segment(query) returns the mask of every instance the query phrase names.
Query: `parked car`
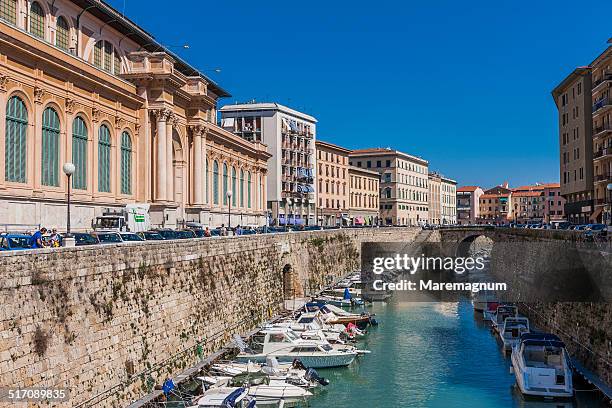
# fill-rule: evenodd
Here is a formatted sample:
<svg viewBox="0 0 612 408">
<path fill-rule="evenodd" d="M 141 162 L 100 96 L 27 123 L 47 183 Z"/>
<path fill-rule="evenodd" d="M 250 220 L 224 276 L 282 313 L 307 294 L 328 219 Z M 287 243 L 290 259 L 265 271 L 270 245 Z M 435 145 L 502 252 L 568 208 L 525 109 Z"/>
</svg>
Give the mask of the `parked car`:
<svg viewBox="0 0 612 408">
<path fill-rule="evenodd" d="M 24 250 L 31 249 L 31 244 L 32 236 L 25 234 L 21 234 L 7 233 L 0 236 L 0 250 L 3 251 L 20 250 Z"/>
<path fill-rule="evenodd" d="M 155 232 L 162 236 L 164 240 L 170 240 L 179 239 L 178 236 L 177 231 L 169 229 L 163 228 L 159 228 L 161 229 L 155 229 L 151 230 L 151 232 Z"/>
<path fill-rule="evenodd" d="M 135 233 L 127 232 L 122 232 L 121 231 L 120 236 L 123 242 L 140 242 L 145 241 L 144 239 Z"/>
<path fill-rule="evenodd" d="M 123 241 L 119 233 L 115 232 L 108 231 L 108 232 L 101 231 L 97 231 L 92 233 L 99 241 L 100 244 L 112 244 L 119 243 L 123 242 Z"/>
<path fill-rule="evenodd" d="M 205 232 L 204 229 L 200 228 L 189 228 L 189 230 L 193 231 L 195 235 L 197 238 L 201 238 L 205 236 Z"/>
<path fill-rule="evenodd" d="M 185 230 L 181 230 L 175 231 L 178 239 L 188 239 L 195 238 L 197 237 L 193 230 L 187 229 L 183 229 Z"/>
<path fill-rule="evenodd" d="M 150 241 L 155 241 L 164 240 L 163 236 L 157 232 L 151 231 L 145 231 L 143 232 L 138 232 L 137 235 L 141 237 L 143 240 Z"/>
<path fill-rule="evenodd" d="M 99 244 L 99 242 L 98 238 L 94 235 L 87 233 L 71 233 L 72 236 L 75 240 L 75 245 L 78 246 L 94 245 Z M 67 234 L 61 234 L 62 239 L 64 239 L 66 235 Z"/>
</svg>

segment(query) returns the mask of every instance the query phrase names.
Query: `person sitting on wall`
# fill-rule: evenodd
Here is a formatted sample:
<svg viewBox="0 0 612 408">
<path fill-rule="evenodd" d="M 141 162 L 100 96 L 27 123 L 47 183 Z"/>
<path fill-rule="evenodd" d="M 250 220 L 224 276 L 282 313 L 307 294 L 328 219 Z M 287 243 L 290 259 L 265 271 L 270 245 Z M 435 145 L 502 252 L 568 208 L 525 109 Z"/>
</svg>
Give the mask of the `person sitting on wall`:
<svg viewBox="0 0 612 408">
<path fill-rule="evenodd" d="M 30 242 L 31 246 L 31 248 L 35 249 L 39 248 L 43 248 L 44 246 L 43 242 L 42 237 L 47 231 L 46 227 L 42 227 L 32 235 Z"/>
<path fill-rule="evenodd" d="M 204 237 L 211 237 L 211 231 L 210 233 L 209 227 L 206 227 L 204 231 Z"/>
</svg>

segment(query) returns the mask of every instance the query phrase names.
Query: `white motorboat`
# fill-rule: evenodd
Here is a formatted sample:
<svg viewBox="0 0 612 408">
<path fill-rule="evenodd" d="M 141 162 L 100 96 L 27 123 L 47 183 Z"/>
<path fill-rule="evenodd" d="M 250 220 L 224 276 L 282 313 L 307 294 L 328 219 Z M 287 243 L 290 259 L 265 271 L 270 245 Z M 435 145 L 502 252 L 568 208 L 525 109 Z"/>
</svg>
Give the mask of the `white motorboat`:
<svg viewBox="0 0 612 408">
<path fill-rule="evenodd" d="M 206 391 L 196 399 L 195 405 L 187 408 L 254 408 L 256 403 L 255 399 L 248 398 L 248 391 L 246 388 L 238 387 L 227 387 L 223 388 L 212 388 Z"/>
<path fill-rule="evenodd" d="M 211 390 L 219 389 L 240 388 L 246 388 L 248 397 L 256 400 L 257 406 L 274 406 L 282 401 L 285 406 L 292 406 L 306 400 L 306 398 L 312 396 L 312 393 L 301 387 L 286 383 L 279 380 L 273 380 L 266 374 L 260 372 L 258 373 L 244 373 L 233 377 L 221 376 L 211 376 L 197 377 L 203 384 L 203 388 Z"/>
<path fill-rule="evenodd" d="M 501 329 L 506 318 L 511 317 L 518 317 L 518 307 L 511 305 L 502 305 L 498 306 L 494 315 L 491 321 L 493 330 L 498 333 L 499 333 Z"/>
<path fill-rule="evenodd" d="M 327 339 L 331 343 L 336 343 L 341 341 L 341 337 L 345 336 L 350 338 L 359 333 L 348 332 L 343 324 L 328 324 L 321 319 L 321 315 L 319 311 L 302 313 L 296 320 L 286 320 L 268 325 L 268 327 L 286 327 L 290 328 L 300 335 L 305 332 L 316 331 L 323 331 Z"/>
<path fill-rule="evenodd" d="M 289 328 L 273 327 L 264 329 L 253 336 L 250 347 L 238 344 L 242 351 L 236 357 L 239 362 L 247 362 L 251 361 L 260 363 L 265 362 L 267 357 L 274 357 L 280 362 L 292 362 L 298 358 L 306 367 L 320 368 L 346 366 L 352 363 L 358 353 L 353 346 L 337 345 L 333 346 L 326 341 L 304 340 Z"/>
<path fill-rule="evenodd" d="M 504 351 L 511 351 L 514 345 L 518 344 L 522 335 L 530 332 L 529 322 L 528 318 L 524 317 L 509 317 L 505 319 L 503 326 L 499 332 L 500 334 L 500 338 L 503 344 Z"/>
<path fill-rule="evenodd" d="M 573 394 L 572 373 L 570 358 L 563 343 L 556 335 L 544 333 L 529 333 L 521 336 L 520 341 L 512 349 L 511 361 L 517 384 L 522 394 L 548 398 L 571 398 Z"/>
<path fill-rule="evenodd" d="M 473 309 L 478 312 L 482 312 L 484 313 L 487 309 L 487 305 L 494 302 L 496 303 L 495 294 L 487 291 L 480 291 L 472 294 L 472 301 Z"/>
</svg>

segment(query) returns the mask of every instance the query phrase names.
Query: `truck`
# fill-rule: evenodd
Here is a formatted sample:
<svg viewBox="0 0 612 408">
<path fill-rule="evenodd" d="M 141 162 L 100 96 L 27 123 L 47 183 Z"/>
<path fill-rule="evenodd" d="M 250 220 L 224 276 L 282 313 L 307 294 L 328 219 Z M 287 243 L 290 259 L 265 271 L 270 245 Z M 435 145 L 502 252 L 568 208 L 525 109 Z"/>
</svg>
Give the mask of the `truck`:
<svg viewBox="0 0 612 408">
<path fill-rule="evenodd" d="M 140 232 L 149 230 L 151 227 L 151 222 L 149 212 L 150 205 L 143 203 L 136 203 L 132 204 L 127 204 L 124 209 L 116 210 L 108 208 L 101 215 L 96 217 L 92 224 L 93 230 L 109 230 L 121 232 Z"/>
</svg>

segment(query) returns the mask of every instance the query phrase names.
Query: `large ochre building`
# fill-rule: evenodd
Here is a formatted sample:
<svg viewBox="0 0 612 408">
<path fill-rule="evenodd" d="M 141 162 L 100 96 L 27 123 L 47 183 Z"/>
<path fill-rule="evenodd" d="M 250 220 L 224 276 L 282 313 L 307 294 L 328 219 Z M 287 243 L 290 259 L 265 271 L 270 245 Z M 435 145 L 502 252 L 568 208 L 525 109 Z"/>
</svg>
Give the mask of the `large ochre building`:
<svg viewBox="0 0 612 408">
<path fill-rule="evenodd" d="M 78 229 L 90 229 L 92 220 L 107 208 L 119 209 L 130 203 L 150 203 L 153 225 L 173 227 L 192 221 L 214 226 L 227 223 L 228 211 L 232 212 L 232 224 L 265 224 L 267 160 L 270 156 L 261 142 L 246 140 L 217 126 L 216 109 L 218 99 L 230 95 L 213 81 L 156 41 L 152 36 L 102 1 L 80 0 L 29 1 L 25 0 L 0 0 L 0 175 L 0 224 L 7 228 L 64 227 L 66 218 L 67 179 L 61 170 L 65 162 L 75 163 L 76 171 L 72 178 L 72 227 Z"/>
</svg>

